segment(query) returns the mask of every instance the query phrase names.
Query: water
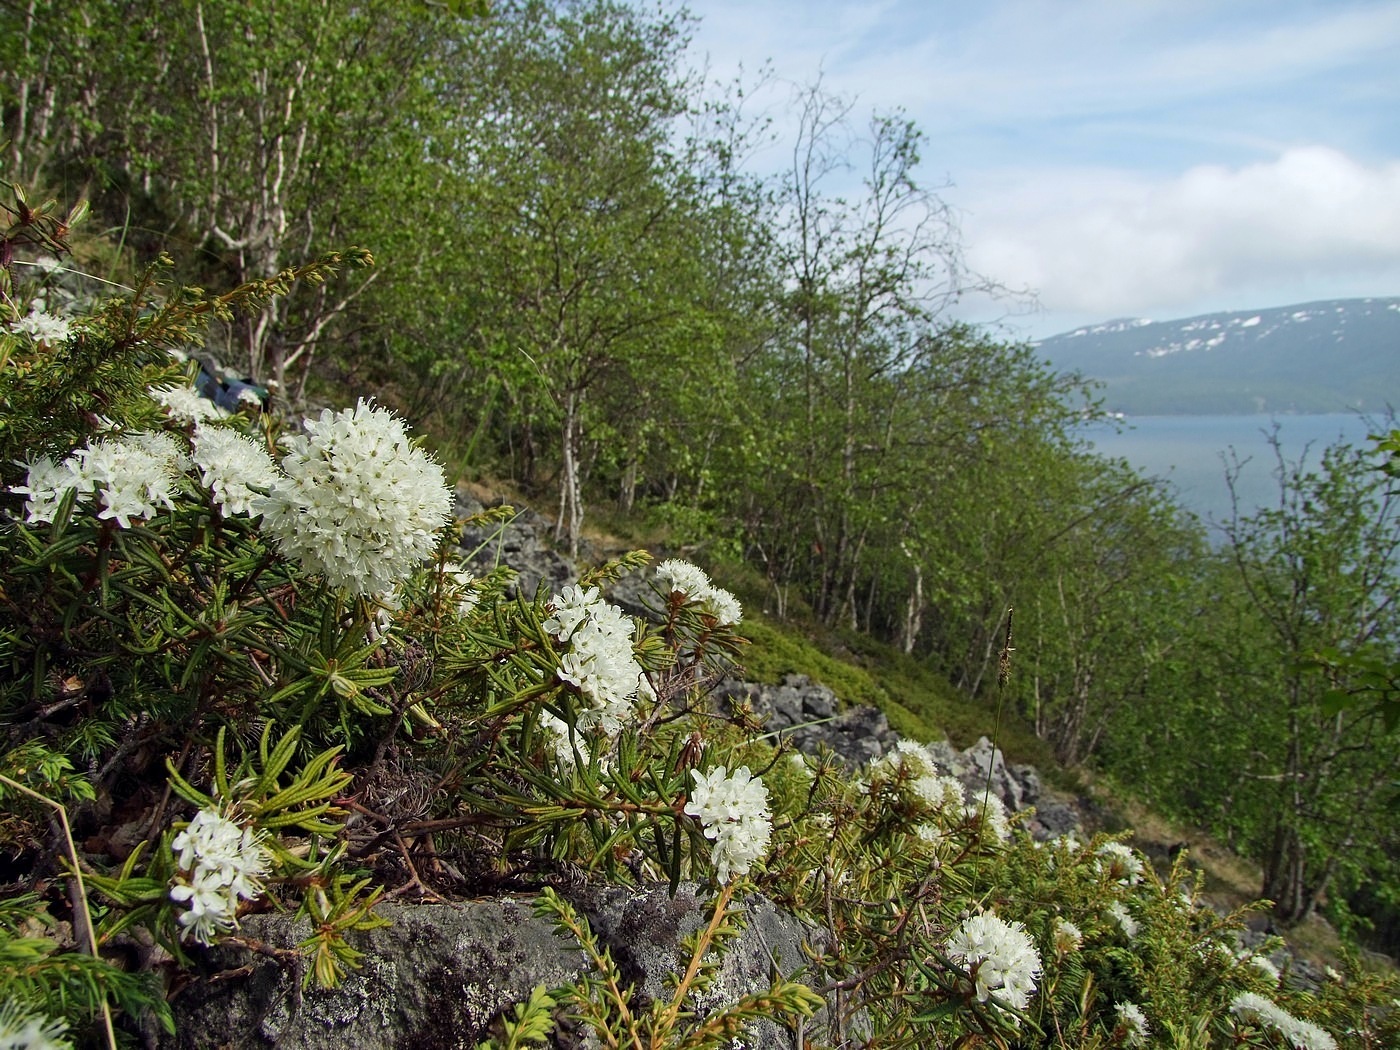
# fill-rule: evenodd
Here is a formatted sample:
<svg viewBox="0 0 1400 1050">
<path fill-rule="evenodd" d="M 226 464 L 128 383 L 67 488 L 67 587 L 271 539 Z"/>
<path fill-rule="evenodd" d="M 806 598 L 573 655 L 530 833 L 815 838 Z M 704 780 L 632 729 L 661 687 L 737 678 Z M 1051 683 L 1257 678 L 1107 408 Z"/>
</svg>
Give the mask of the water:
<svg viewBox="0 0 1400 1050">
<path fill-rule="evenodd" d="M 1085 433 L 1101 454 L 1125 459 L 1144 473 L 1170 481 L 1182 505 L 1209 523 L 1227 521 L 1231 516 L 1231 498 L 1225 471 L 1232 452 L 1243 464 L 1236 486 L 1241 514 L 1278 503 L 1277 458 L 1267 439 L 1276 425 L 1282 453 L 1290 463 L 1305 455 L 1308 466 L 1319 465 L 1323 449 L 1341 440 L 1360 448 L 1369 448 L 1368 434 L 1390 429 L 1387 421 L 1350 414 L 1310 415 L 1145 416 L 1128 418 L 1121 434 L 1106 424 L 1093 424 Z"/>
</svg>

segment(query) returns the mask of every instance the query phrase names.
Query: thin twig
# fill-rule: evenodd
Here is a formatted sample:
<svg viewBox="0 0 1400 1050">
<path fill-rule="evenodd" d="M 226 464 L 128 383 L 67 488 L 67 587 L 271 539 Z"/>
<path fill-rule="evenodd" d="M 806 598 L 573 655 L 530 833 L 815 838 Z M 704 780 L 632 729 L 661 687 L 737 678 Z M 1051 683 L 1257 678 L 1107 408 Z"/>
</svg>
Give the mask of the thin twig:
<svg viewBox="0 0 1400 1050">
<path fill-rule="evenodd" d="M 95 959 L 100 958 L 94 927 L 79 863 L 65 808 L 57 802 L 0 773 L 0 782 L 52 808 L 56 811 L 62 827 L 85 929 L 90 953 Z M 101 1006 L 109 1049 L 116 1050 L 117 1044 L 110 1009 L 104 994 Z"/>
</svg>

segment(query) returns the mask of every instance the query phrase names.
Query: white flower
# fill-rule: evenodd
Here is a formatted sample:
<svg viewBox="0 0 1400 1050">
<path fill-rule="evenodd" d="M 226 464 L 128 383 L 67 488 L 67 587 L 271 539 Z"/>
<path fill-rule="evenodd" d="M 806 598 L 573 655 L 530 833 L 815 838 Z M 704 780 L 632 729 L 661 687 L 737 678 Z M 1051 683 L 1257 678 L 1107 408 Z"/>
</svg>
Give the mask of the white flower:
<svg viewBox="0 0 1400 1050">
<path fill-rule="evenodd" d="M 101 503 L 100 518 L 115 521 L 123 528 L 129 528 L 133 520 L 146 520 L 158 513 L 161 506 L 171 510 L 180 475 L 188 467 L 188 459 L 172 435 L 161 433 L 139 433 L 123 438 L 101 438 L 72 453 L 60 465 L 45 456 L 29 462 L 26 484 L 12 487 L 11 491 L 31 497 L 26 502 L 26 521 L 31 523 L 52 522 L 60 501 L 69 489 L 76 491 L 75 506 L 90 502 L 95 493 Z"/>
<path fill-rule="evenodd" d="M 10 487 L 12 493 L 30 496 L 25 505 L 25 521 L 32 524 L 53 522 L 64 494 L 70 490 L 91 486 L 83 480 L 78 461 L 71 456 L 58 465 L 48 456 L 41 456 L 27 463 L 28 472 L 25 484 Z"/>
<path fill-rule="evenodd" d="M 668 559 L 658 564 L 656 568 L 657 579 L 669 593 L 678 593 L 691 600 L 700 600 L 710 589 L 711 581 L 704 571 L 691 563 L 676 559 Z"/>
<path fill-rule="evenodd" d="M 561 656 L 556 677 L 575 686 L 583 697 L 589 701 L 589 709 L 580 715 L 578 729 L 600 725 L 609 736 L 614 735 L 631 714 L 633 701 L 637 699 L 653 699 L 654 695 L 634 652 L 633 643 L 634 623 L 617 607 L 601 600 L 595 588 L 566 587 L 561 594 L 553 596 L 549 604 L 553 614 L 543 622 L 544 629 L 570 645 L 569 651 Z"/>
<path fill-rule="evenodd" d="M 47 313 L 39 303 L 35 303 L 27 316 L 14 324 L 14 332 L 28 335 L 37 342 L 52 344 L 66 341 L 71 333 L 71 324 L 63 318 Z"/>
<path fill-rule="evenodd" d="M 715 841 L 711 856 L 719 883 L 728 883 L 732 876 L 746 875 L 754 862 L 766 854 L 772 829 L 767 790 L 761 778 L 754 778 L 746 766 L 737 769 L 729 776 L 724 766 L 717 766 L 706 775 L 691 769 L 694 786 L 684 808 L 685 813 L 700 819 L 705 836 Z"/>
<path fill-rule="evenodd" d="M 1241 1022 L 1275 1030 L 1297 1050 L 1336 1050 L 1337 1046 L 1335 1039 L 1320 1027 L 1295 1017 L 1265 997 L 1251 992 L 1240 992 L 1232 1001 L 1230 1010 Z"/>
<path fill-rule="evenodd" d="M 989 836 L 999 842 L 1005 842 L 1011 838 L 1011 829 L 1005 806 L 998 796 L 984 793 L 965 805 L 965 816 L 985 837 Z"/>
<path fill-rule="evenodd" d="M 65 1037 L 66 1032 L 64 1023 L 37 1014 L 29 1013 L 16 1001 L 7 1001 L 0 1008 L 0 1050 L 72 1050 L 72 1042 Z"/>
<path fill-rule="evenodd" d="M 68 489 L 76 490 L 76 505 L 89 502 L 95 492 L 101 504 L 99 518 L 116 521 L 122 528 L 129 528 L 132 520 L 146 520 L 158 513 L 161 506 L 170 509 L 180 473 L 187 468 L 188 460 L 172 436 L 161 433 L 140 433 L 124 438 L 101 438 L 70 454 L 60 465 L 45 456 L 30 462 L 26 485 L 12 487 L 12 492 L 31 496 L 26 503 L 26 520 L 32 523 L 52 521 L 60 500 Z"/>
<path fill-rule="evenodd" d="M 170 899 L 185 905 L 178 918 L 179 924 L 187 929 L 198 942 L 208 945 L 220 933 L 236 928 L 236 900 L 205 871 L 199 870 L 192 875 L 190 884 L 178 883 L 170 889 Z"/>
<path fill-rule="evenodd" d="M 456 562 L 448 560 L 444 562 L 442 568 L 445 593 L 455 600 L 456 613 L 460 616 L 465 616 L 477 606 L 479 599 L 473 588 L 475 576 Z"/>
<path fill-rule="evenodd" d="M 1242 958 L 1261 973 L 1273 984 L 1277 984 L 1281 978 L 1281 973 L 1279 969 L 1268 957 L 1260 955 L 1250 955 L 1246 953 Z"/>
<path fill-rule="evenodd" d="M 553 596 L 549 604 L 552 614 L 542 625 L 545 630 L 562 642 L 567 642 L 572 634 L 587 617 L 595 606 L 602 604 L 597 587 L 565 586 L 561 593 Z"/>
<path fill-rule="evenodd" d="M 1056 919 L 1053 934 L 1053 943 L 1056 951 L 1061 954 L 1066 954 L 1079 948 L 1082 943 L 1082 933 L 1076 925 L 1068 920 L 1061 918 Z"/>
<path fill-rule="evenodd" d="M 1122 1030 L 1122 1045 L 1133 1047 L 1144 1046 L 1151 1031 L 1145 1015 L 1139 1006 L 1130 1002 L 1121 1002 L 1116 1007 L 1118 1018 L 1116 1031 Z"/>
<path fill-rule="evenodd" d="M 961 783 L 954 778 L 938 774 L 935 762 L 926 747 L 914 741 L 905 739 L 897 742 L 894 748 L 870 766 L 869 790 L 874 794 L 887 787 L 894 787 L 904 803 L 919 809 L 937 812 L 947 810 L 962 812 L 964 794 Z"/>
<path fill-rule="evenodd" d="M 894 748 L 870 765 L 871 786 L 903 776 L 910 779 L 935 774 L 935 769 L 925 748 L 916 742 L 908 739 L 900 739 Z"/>
<path fill-rule="evenodd" d="M 1099 861 L 1099 869 L 1106 872 L 1108 876 L 1124 885 L 1133 885 L 1141 880 L 1144 869 L 1143 864 L 1131 847 L 1119 842 L 1105 842 L 1095 851 Z"/>
<path fill-rule="evenodd" d="M 1253 992 L 1241 992 L 1232 1000 L 1230 1011 L 1242 1021 L 1252 1024 L 1272 1023 L 1272 1019 L 1287 1014 L 1265 997 Z"/>
<path fill-rule="evenodd" d="M 179 423 L 195 423 L 227 417 L 229 413 L 217 405 L 211 400 L 200 395 L 193 387 L 181 385 L 169 387 L 157 388 L 150 390 L 151 397 L 162 405 L 169 417 Z"/>
<path fill-rule="evenodd" d="M 733 626 L 739 624 L 742 618 L 742 607 L 736 596 L 722 588 L 712 587 L 709 592 L 701 601 L 702 609 L 714 617 L 718 626 Z"/>
<path fill-rule="evenodd" d="M 964 803 L 964 794 L 963 785 L 954 777 L 937 774 L 928 774 L 917 777 L 910 785 L 910 790 L 915 798 L 934 811 L 958 811 Z"/>
<path fill-rule="evenodd" d="M 142 433 L 123 439 L 105 439 L 76 452 L 80 460 L 82 474 L 96 486 L 102 507 L 98 514 L 101 519 L 114 520 L 123 528 L 129 528 L 132 519 L 148 520 L 159 512 L 160 505 L 172 510 L 177 475 L 186 467 L 187 459 L 169 434 Z"/>
<path fill-rule="evenodd" d="M 1337 1043 L 1331 1035 L 1319 1026 L 1301 1019 L 1293 1018 L 1291 1026 L 1283 1033 L 1296 1050 L 1337 1050 Z"/>
<path fill-rule="evenodd" d="M 192 459 L 199 470 L 203 483 L 212 493 L 214 502 L 225 515 L 252 515 L 254 501 L 279 481 L 279 472 L 267 451 L 255 440 L 224 427 L 197 426 L 194 434 Z"/>
<path fill-rule="evenodd" d="M 267 496 L 253 501 L 253 512 L 263 514 L 262 526 L 287 558 L 300 561 L 305 570 L 322 574 L 330 585 L 366 597 L 390 592 L 438 547 L 440 529 L 449 521 L 452 499 L 441 467 L 410 442 L 402 420 L 362 399 L 355 408 L 333 413 L 325 409 L 318 420 L 304 420 L 305 434 L 291 437 L 281 464 L 284 474 Z"/>
<path fill-rule="evenodd" d="M 1025 1009 L 1034 991 L 1041 966 L 1040 959 L 1028 934 L 1020 922 L 1007 922 L 989 912 L 968 917 L 949 936 L 945 949 L 947 956 L 967 969 L 975 982 L 977 999 L 984 1002 L 993 994 L 1014 1009 Z"/>
<path fill-rule="evenodd" d="M 176 835 L 170 844 L 186 881 L 177 881 L 170 891 L 170 899 L 187 904 L 178 921 L 192 932 L 196 939 L 207 945 L 218 932 L 235 927 L 238 899 L 251 900 L 263 893 L 261 880 L 270 867 L 270 858 L 252 829 L 243 827 L 216 809 L 203 809 L 198 812 L 186 828 Z"/>
<path fill-rule="evenodd" d="M 929 822 L 921 822 L 913 826 L 913 832 L 916 841 L 926 847 L 937 848 L 947 839 L 944 831 L 939 825 Z"/>
<path fill-rule="evenodd" d="M 1139 924 L 1131 915 L 1123 903 L 1116 901 L 1109 903 L 1106 910 L 1115 921 L 1126 937 L 1130 940 L 1134 939 L 1139 931 Z"/>
<path fill-rule="evenodd" d="M 677 559 L 668 559 L 657 566 L 656 572 L 658 580 L 667 594 L 681 594 L 687 601 L 699 604 L 702 612 L 713 617 L 717 626 L 730 626 L 738 624 L 742 617 L 741 604 L 732 593 L 714 585 L 705 572 L 693 564 Z"/>
</svg>

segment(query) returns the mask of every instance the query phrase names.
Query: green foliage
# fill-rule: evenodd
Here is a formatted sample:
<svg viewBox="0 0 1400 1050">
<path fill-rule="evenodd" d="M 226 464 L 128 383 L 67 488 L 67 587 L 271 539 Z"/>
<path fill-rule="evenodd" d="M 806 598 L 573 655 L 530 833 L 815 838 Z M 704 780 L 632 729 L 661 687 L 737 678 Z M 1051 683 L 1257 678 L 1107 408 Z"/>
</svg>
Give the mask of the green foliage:
<svg viewBox="0 0 1400 1050">
<path fill-rule="evenodd" d="M 538 1044 L 567 1016 L 609 1046 L 725 1048 L 755 1020 L 779 1021 L 839 1044 L 864 1029 L 873 1048 L 983 1039 L 997 1046 L 1112 1046 L 1124 1003 L 1140 1005 L 1157 1030 L 1217 1046 L 1250 1038 L 1233 1011 L 1237 995 L 1262 987 L 1222 944 L 1238 917 L 1223 920 L 1183 899 L 1185 867 L 1159 882 L 1130 850 L 1107 843 L 1038 845 L 1008 827 L 998 805 L 937 774 L 927 753 L 910 741 L 854 779 L 832 758 L 800 759 L 758 737 L 746 712 L 726 724 L 705 708 L 708 685 L 769 645 L 772 670 L 816 670 L 854 698 L 890 703 L 891 687 L 857 666 L 820 660 L 761 622 L 736 632 L 737 603 L 691 565 L 661 565 L 647 618 L 630 621 L 592 589 L 648 564 L 639 552 L 599 568 L 563 594 L 506 597 L 503 577 L 465 582 L 444 550 L 381 599 L 330 586 L 191 473 L 170 466 L 168 496 L 120 517 L 80 484 L 51 499 L 30 466 L 27 504 L 0 532 L 7 557 L 3 596 L 8 782 L 86 807 L 123 784 L 147 839 L 123 849 L 110 827 L 88 843 L 81 865 L 98 902 L 91 924 L 98 946 L 150 937 L 177 968 L 193 967 L 208 942 L 249 943 L 237 928 L 252 900 L 297 910 L 312 926 L 294 951 L 266 948 L 309 981 L 331 987 L 362 959 L 346 936 L 383 923 L 374 907 L 391 888 L 430 890 L 410 840 L 431 828 L 436 853 L 461 869 L 457 892 L 506 876 L 539 880 L 539 907 L 583 947 L 591 969 L 566 987 L 537 991 L 501 1024 L 497 1047 Z M 687 942 L 669 996 L 642 1005 L 585 923 L 550 887 L 559 871 L 596 873 L 614 881 L 719 883 L 709 921 Z M 168 1017 L 150 974 L 126 974 L 83 949 L 35 935 L 61 898 L 37 880 L 11 913 L 6 995 L 81 1026 L 106 1009 Z M 705 1008 L 723 955 L 739 932 L 736 893 L 751 885 L 820 930 L 801 978 L 781 978 L 720 1008 Z M 254 303 L 262 288 L 216 299 L 175 291 L 157 303 L 153 284 L 145 307 L 115 304 L 69 339 L 104 339 L 117 368 L 141 375 L 150 346 L 196 331 L 209 302 Z M 1319 1003 L 1268 988 L 1279 1010 L 1379 1030 L 1384 1022 L 1347 995 Z M 132 418 L 113 419 L 118 433 L 159 426 L 161 447 L 191 448 L 188 428 L 132 384 Z M 991 916 L 1020 943 L 1019 973 L 967 941 L 971 916 Z M 8 847 L 55 867 L 22 806 L 1 829 Z M 277 421 L 243 416 L 199 425 L 228 427 L 275 448 Z M 892 691 L 914 700 L 928 686 L 911 662 Z M 23 352 L 76 367 L 56 348 L 28 339 Z M 1079 945 L 1056 947 L 1060 919 L 1079 927 Z"/>
<path fill-rule="evenodd" d="M 385 892 L 483 892 L 509 878 L 546 886 L 577 871 L 622 881 L 711 879 L 722 831 L 695 812 L 697 773 L 747 764 L 771 791 L 774 843 L 741 877 L 828 931 L 808 972 L 830 1003 L 832 1043 L 867 1032 L 869 1045 L 1124 1045 L 1120 1005 L 1143 1008 L 1159 1045 L 1275 1045 L 1286 1036 L 1230 1012 L 1236 993 L 1269 994 L 1299 1017 L 1382 1044 L 1393 986 L 1358 969 L 1308 996 L 1271 988 L 1215 946 L 1236 925 L 1183 902 L 1184 870 L 1127 884 L 1103 876 L 1100 844 L 1039 846 L 995 833 L 995 816 L 920 799 L 916 777 L 891 765 L 852 775 L 823 758 L 797 766 L 741 712 L 727 722 L 706 709 L 706 685 L 742 662 L 757 680 L 804 672 L 850 701 L 879 704 L 906 739 L 994 735 L 1012 758 L 1105 764 L 1152 801 L 1206 823 L 1264 862 L 1279 916 L 1290 920 L 1365 883 L 1394 901 L 1394 748 L 1393 523 L 1381 479 L 1361 457 L 1333 449 L 1318 473 L 1281 464 L 1279 508 L 1236 520 L 1219 557 L 1153 482 L 1087 454 L 1073 435 L 1091 395 L 1020 348 L 949 321 L 943 308 L 970 284 L 947 208 L 918 179 L 922 133 L 899 114 L 877 115 L 857 134 L 848 105 L 815 89 L 802 96 L 793 172 L 768 185 L 740 174 L 764 127 L 742 115 L 742 84 L 716 99 L 682 68 L 689 15 L 616 3 L 365 4 L 327 21 L 322 3 L 62 5 L 43 1 L 0 9 L 0 91 L 6 175 L 18 183 L 90 186 L 100 231 L 74 249 L 82 215 L 6 182 L 0 224 L 0 528 L 0 844 L 27 870 L 1 923 L 4 994 L 85 1027 L 104 1009 L 166 1016 L 153 974 L 126 975 L 62 933 L 66 882 L 82 869 L 98 900 L 91 922 L 104 950 L 149 937 L 185 968 L 257 906 L 295 908 L 316 931 L 282 960 L 328 986 L 359 962 L 344 935 L 373 927 Z M 577 543 L 588 496 L 639 509 L 674 542 L 735 563 L 772 620 L 751 616 L 738 633 L 699 600 L 657 593 L 645 622 L 618 621 L 636 690 L 614 707 L 560 617 L 567 595 L 506 595 L 509 572 L 468 581 L 442 548 L 388 594 L 351 594 L 325 583 L 183 462 L 198 431 L 149 395 L 194 374 L 174 358 L 206 343 L 290 403 L 343 386 L 377 389 L 451 430 L 461 469 L 502 469 L 532 492 L 558 486 L 558 536 Z M 816 1003 L 800 984 L 780 985 L 704 1017 L 694 1003 L 734 931 L 730 878 L 669 1002 L 635 1011 L 614 966 L 563 901 L 541 898 L 592 959 L 592 973 L 567 990 L 538 990 L 502 1025 L 499 1046 L 542 1043 L 565 1011 L 612 1045 L 723 1046 L 753 1016 L 803 1018 Z M 20 500 L 81 451 L 150 438 L 181 459 L 139 512 L 98 505 L 91 486 L 26 512 Z M 949 944 L 971 914 L 1022 922 L 1041 959 L 1038 995 L 1017 1007 Z M 203 860 L 190 843 L 205 825 L 238 842 L 246 894 L 205 924 L 185 902 Z M 216 426 L 273 455 L 287 435 L 282 417 L 243 411 Z M 68 859 L 44 831 L 56 805 L 91 831 Z M 865 169 L 856 194 L 831 196 L 830 176 L 851 161 Z M 601 584 L 646 560 L 629 554 L 582 583 Z M 1059 918 L 1080 927 L 1080 948 L 1055 946 Z M 1134 941 L 1104 911 L 1112 903 L 1141 927 Z M 810 616 L 816 646 L 777 626 Z"/>
<path fill-rule="evenodd" d="M 1337 701 L 1383 685 L 1385 654 L 1398 642 L 1391 594 L 1397 541 L 1394 500 L 1364 453 L 1336 446 L 1323 452 L 1319 467 L 1278 462 L 1278 506 L 1238 517 L 1226 528 L 1226 545 L 1216 557 L 1202 558 L 1173 601 L 1182 631 L 1160 668 L 1157 688 L 1175 697 L 1170 705 L 1125 710 L 1109 732 L 1108 759 L 1157 803 L 1205 824 L 1258 860 L 1265 871 L 1261 894 L 1274 902 L 1275 915 L 1289 923 L 1307 917 L 1328 896 L 1342 901 L 1360 883 L 1393 884 L 1396 843 L 1387 831 L 1398 759 L 1385 737 L 1382 705 Z M 1339 921 L 1349 921 L 1345 905 L 1333 911 Z"/>
<path fill-rule="evenodd" d="M 514 1009 L 514 1018 L 501 1018 L 503 1037 L 500 1041 L 489 1040 L 478 1045 L 478 1050 L 513 1050 L 533 1044 L 546 1042 L 555 1025 L 552 1015 L 558 1004 L 543 985 L 537 985 L 526 1002 L 518 1004 Z"/>
</svg>

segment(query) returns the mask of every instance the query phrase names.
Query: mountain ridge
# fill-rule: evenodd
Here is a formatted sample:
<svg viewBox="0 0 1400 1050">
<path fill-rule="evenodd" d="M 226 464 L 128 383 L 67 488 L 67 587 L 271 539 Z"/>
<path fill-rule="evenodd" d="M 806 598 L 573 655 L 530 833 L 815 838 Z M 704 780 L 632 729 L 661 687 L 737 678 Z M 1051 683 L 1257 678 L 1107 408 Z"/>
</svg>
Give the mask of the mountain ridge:
<svg viewBox="0 0 1400 1050">
<path fill-rule="evenodd" d="M 1325 300 L 1246 310 L 1224 311 L 1165 321 L 1122 317 L 1048 337 L 1032 344 L 1057 372 L 1077 372 L 1098 384 L 1106 410 L 1141 415 L 1196 415 L 1278 413 L 1377 412 L 1400 402 L 1400 296 Z"/>
</svg>

